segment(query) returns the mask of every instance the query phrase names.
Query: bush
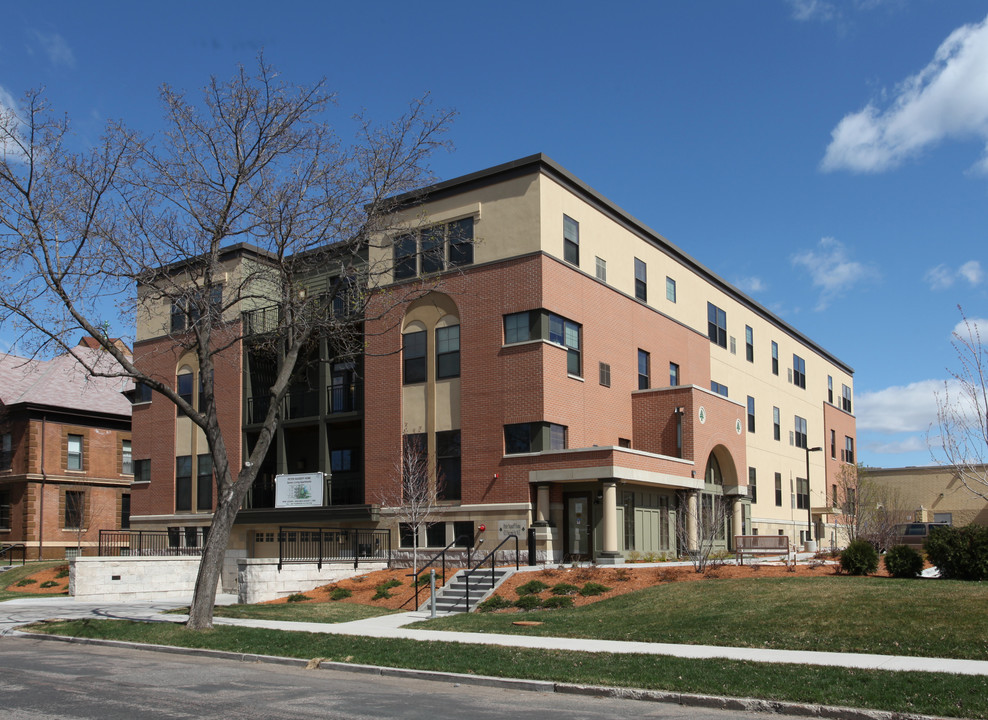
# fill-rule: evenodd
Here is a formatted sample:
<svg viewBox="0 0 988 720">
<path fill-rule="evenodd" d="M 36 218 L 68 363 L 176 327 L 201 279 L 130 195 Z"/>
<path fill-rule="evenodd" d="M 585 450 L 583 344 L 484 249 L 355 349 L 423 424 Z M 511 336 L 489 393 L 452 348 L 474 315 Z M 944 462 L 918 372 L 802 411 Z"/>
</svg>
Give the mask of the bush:
<svg viewBox="0 0 988 720">
<path fill-rule="evenodd" d="M 61 579 L 69 577 L 70 573 L 68 567 L 61 567 L 55 576 L 56 579 Z"/>
<path fill-rule="evenodd" d="M 24 578 L 16 583 L 16 587 L 22 587 L 34 584 L 38 581 L 32 578 Z"/>
<path fill-rule="evenodd" d="M 288 596 L 287 601 L 288 603 L 301 602 L 306 601 L 311 599 L 311 598 L 302 593 L 295 593 Z"/>
<path fill-rule="evenodd" d="M 352 597 L 352 593 L 349 589 L 338 587 L 336 587 L 331 590 L 330 595 L 330 599 L 333 601 L 339 601 L 348 598 Z"/>
<path fill-rule="evenodd" d="M 899 578 L 916 578 L 921 572 L 924 564 L 921 555 L 914 549 L 905 545 L 895 545 L 889 549 L 884 558 L 885 568 L 892 577 Z"/>
<path fill-rule="evenodd" d="M 865 575 L 876 572 L 878 568 L 878 554 L 874 547 L 867 541 L 859 538 L 852 541 L 841 554 L 840 565 L 842 572 L 852 575 Z"/>
<path fill-rule="evenodd" d="M 546 609 L 568 608 L 573 607 L 574 603 L 573 598 L 564 596 L 553 596 L 543 601 L 541 606 Z"/>
<path fill-rule="evenodd" d="M 505 597 L 498 595 L 493 595 L 478 605 L 476 609 L 480 612 L 492 612 L 512 607 L 513 603 Z"/>
<path fill-rule="evenodd" d="M 579 592 L 579 588 L 573 584 L 565 583 L 560 583 L 551 588 L 551 593 L 556 596 L 574 595 Z"/>
<path fill-rule="evenodd" d="M 46 588 L 45 589 L 59 586 L 61 584 L 53 580 L 50 580 L 43 583 L 38 587 L 42 588 Z"/>
<path fill-rule="evenodd" d="M 527 595 L 522 595 L 518 600 L 514 602 L 514 606 L 522 610 L 527 611 L 537 609 L 541 604 L 540 598 L 533 594 L 529 594 Z"/>
<path fill-rule="evenodd" d="M 988 579 L 988 527 L 970 525 L 965 527 L 956 527 L 948 526 L 932 528 L 924 544 L 924 548 L 930 562 L 938 568 L 941 578 L 982 581 Z"/>
<path fill-rule="evenodd" d="M 587 582 L 579 592 L 581 596 L 594 596 L 603 594 L 609 591 L 610 588 L 599 583 L 593 582 Z"/>
<path fill-rule="evenodd" d="M 516 591 L 519 596 L 537 595 L 539 593 L 547 589 L 550 585 L 538 580 L 532 580 L 518 587 Z"/>
</svg>

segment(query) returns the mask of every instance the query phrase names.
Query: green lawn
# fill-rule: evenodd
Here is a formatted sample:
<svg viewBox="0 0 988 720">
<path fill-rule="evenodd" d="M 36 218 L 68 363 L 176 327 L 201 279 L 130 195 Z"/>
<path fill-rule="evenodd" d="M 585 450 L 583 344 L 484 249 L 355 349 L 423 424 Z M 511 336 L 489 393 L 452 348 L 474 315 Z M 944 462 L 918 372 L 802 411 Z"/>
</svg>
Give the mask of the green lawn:
<svg viewBox="0 0 988 720">
<path fill-rule="evenodd" d="M 0 573 L 0 602 L 17 598 L 41 596 L 50 596 L 50 593 L 15 592 L 7 589 L 14 586 L 23 579 L 41 570 L 52 567 L 67 564 L 65 560 L 54 560 L 56 561 L 29 562 L 22 566 L 18 565 L 7 571 Z"/>
<path fill-rule="evenodd" d="M 417 628 L 637 641 L 979 659 L 988 659 L 988 583 L 831 576 L 816 578 L 715 579 L 662 585 L 596 603 L 582 608 L 530 612 L 458 615 L 415 624 Z M 520 627 L 511 623 L 520 619 L 542 621 L 542 626 Z"/>
<path fill-rule="evenodd" d="M 483 675 L 654 689 L 678 692 L 748 697 L 969 718 L 988 718 L 988 678 L 938 673 L 901 673 L 835 668 L 752 663 L 721 660 L 690 660 L 661 656 L 621 655 L 467 645 L 454 643 L 354 637 L 223 626 L 207 632 L 192 632 L 172 623 L 136 623 L 127 621 L 77 620 L 41 624 L 34 629 L 48 633 L 250 653 Z"/>
<path fill-rule="evenodd" d="M 242 618 L 319 623 L 341 623 L 396 613 L 397 611 L 352 603 L 331 602 L 327 603 L 295 603 L 218 606 L 214 608 L 214 617 Z M 187 614 L 188 607 L 171 612 L 182 614 Z"/>
</svg>

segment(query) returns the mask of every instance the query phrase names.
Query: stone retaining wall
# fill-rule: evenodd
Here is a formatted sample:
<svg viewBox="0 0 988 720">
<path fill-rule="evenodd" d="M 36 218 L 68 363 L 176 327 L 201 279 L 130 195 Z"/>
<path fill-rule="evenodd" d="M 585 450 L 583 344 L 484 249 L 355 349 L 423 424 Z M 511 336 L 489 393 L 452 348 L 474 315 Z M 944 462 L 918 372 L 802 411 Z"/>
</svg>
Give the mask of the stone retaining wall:
<svg viewBox="0 0 988 720">
<path fill-rule="evenodd" d="M 241 558 L 237 560 L 238 566 L 238 595 L 240 603 L 252 603 L 263 602 L 302 592 L 343 579 L 388 568 L 387 562 L 361 562 L 358 568 L 354 569 L 352 562 L 338 563 L 324 563 L 320 570 L 315 563 L 284 564 L 279 572 L 277 559 L 257 558 Z"/>
</svg>

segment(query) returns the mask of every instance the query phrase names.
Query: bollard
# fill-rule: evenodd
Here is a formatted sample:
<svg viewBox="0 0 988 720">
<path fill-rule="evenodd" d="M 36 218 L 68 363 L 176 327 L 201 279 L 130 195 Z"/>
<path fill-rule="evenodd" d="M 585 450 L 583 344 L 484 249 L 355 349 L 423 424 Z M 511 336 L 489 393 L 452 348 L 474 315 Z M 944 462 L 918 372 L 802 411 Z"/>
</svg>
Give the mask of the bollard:
<svg viewBox="0 0 988 720">
<path fill-rule="evenodd" d="M 431 618 L 437 618 L 436 609 L 436 594 L 435 579 L 436 579 L 435 568 L 430 569 L 430 583 L 431 605 Z"/>
</svg>

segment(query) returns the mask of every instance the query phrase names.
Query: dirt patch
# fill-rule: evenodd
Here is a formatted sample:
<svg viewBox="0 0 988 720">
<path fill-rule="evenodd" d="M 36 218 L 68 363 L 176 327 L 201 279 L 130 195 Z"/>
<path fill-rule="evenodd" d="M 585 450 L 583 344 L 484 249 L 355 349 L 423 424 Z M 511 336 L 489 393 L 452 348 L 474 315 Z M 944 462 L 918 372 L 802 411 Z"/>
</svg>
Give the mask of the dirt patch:
<svg viewBox="0 0 988 720">
<path fill-rule="evenodd" d="M 11 592 L 21 592 L 35 594 L 64 594 L 68 592 L 68 564 L 44 569 L 32 574 L 20 581 L 24 585 L 14 582 L 5 589 Z M 57 576 L 64 573 L 64 577 Z"/>
</svg>

